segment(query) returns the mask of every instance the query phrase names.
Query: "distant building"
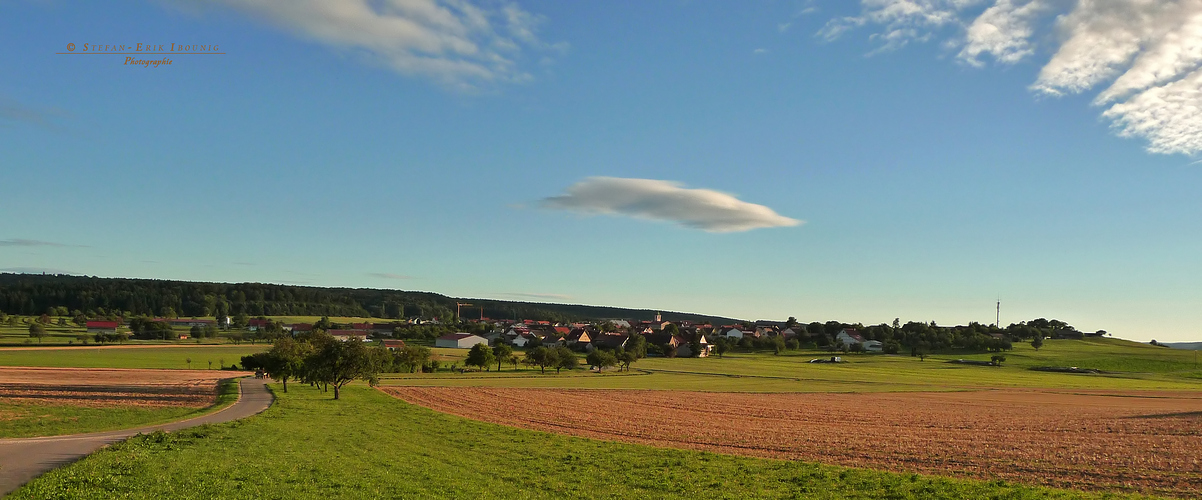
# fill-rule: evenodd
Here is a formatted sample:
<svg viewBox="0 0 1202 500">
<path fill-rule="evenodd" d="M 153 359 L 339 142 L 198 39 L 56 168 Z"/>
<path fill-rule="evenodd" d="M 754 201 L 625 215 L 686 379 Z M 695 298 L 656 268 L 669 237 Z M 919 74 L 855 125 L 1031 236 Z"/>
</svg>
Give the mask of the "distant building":
<svg viewBox="0 0 1202 500">
<path fill-rule="evenodd" d="M 401 349 L 405 347 L 405 342 L 402 340 L 393 340 L 383 340 L 383 346 L 390 350 L 397 350 Z"/>
<path fill-rule="evenodd" d="M 111 321 L 87 321 L 86 326 L 87 332 L 94 334 L 98 333 L 103 334 L 110 334 L 115 333 L 120 324 L 119 322 Z"/>
<path fill-rule="evenodd" d="M 347 330 L 329 330 L 328 333 L 336 339 L 343 341 L 348 341 L 352 339 L 357 339 L 361 341 L 366 339 L 369 333 L 367 330 L 353 330 L 349 329 Z"/>
<path fill-rule="evenodd" d="M 478 344 L 488 344 L 488 340 L 479 336 L 467 333 L 453 333 L 437 338 L 435 342 L 435 347 L 446 348 L 459 348 L 466 349 Z"/>
</svg>

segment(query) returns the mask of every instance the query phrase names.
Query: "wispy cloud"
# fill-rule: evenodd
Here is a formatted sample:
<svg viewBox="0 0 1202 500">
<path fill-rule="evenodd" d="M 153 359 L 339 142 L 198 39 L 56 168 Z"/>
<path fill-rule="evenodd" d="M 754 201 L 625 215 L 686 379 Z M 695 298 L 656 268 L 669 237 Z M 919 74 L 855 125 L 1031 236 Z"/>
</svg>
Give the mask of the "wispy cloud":
<svg viewBox="0 0 1202 500">
<path fill-rule="evenodd" d="M 541 293 L 513 292 L 499 294 L 503 296 L 543 300 L 569 300 L 573 298 L 571 296 L 559 294 Z"/>
<path fill-rule="evenodd" d="M 753 50 L 753 54 L 758 55 L 760 55 L 768 53 L 768 49 L 764 48 L 757 48 Z"/>
<path fill-rule="evenodd" d="M 75 274 L 65 270 L 51 268 L 29 267 L 12 267 L 10 268 L 0 268 L 0 272 L 23 274 Z"/>
<path fill-rule="evenodd" d="M 1036 93 L 1052 96 L 1083 93 L 1108 84 L 1093 100 L 1120 136 L 1146 139 L 1151 153 L 1193 155 L 1202 151 L 1202 0 L 1172 1 L 1126 0 L 1069 2 L 1061 0 L 861 0 L 861 15 L 832 19 L 817 35 L 830 41 L 857 27 L 868 25 L 881 27 L 869 36 L 880 43 L 880 50 L 889 50 L 944 34 L 946 46 L 958 49 L 957 59 L 972 66 L 983 66 L 987 57 L 1000 64 L 1013 64 L 1035 56 L 1041 43 L 1053 54 L 1042 67 L 1031 89 Z"/>
<path fill-rule="evenodd" d="M 84 245 L 65 244 L 53 242 L 25 239 L 7 239 L 5 240 L 0 240 L 0 247 L 50 247 L 73 248 L 88 248 Z"/>
<path fill-rule="evenodd" d="M 302 37 L 361 56 L 404 74 L 425 76 L 449 87 L 471 90 L 501 82 L 525 82 L 533 77 L 522 68 L 521 59 L 524 51 L 536 51 L 544 54 L 565 52 L 567 45 L 563 43 L 552 44 L 541 41 L 536 32 L 545 19 L 522 9 L 515 3 L 467 0 L 215 0 L 220 4 L 283 28 Z M 177 4 L 193 8 L 210 5 L 215 2 L 200 0 L 175 0 Z"/>
<path fill-rule="evenodd" d="M 40 109 L 24 105 L 18 102 L 4 97 L 0 97 L 0 125 L 7 123 L 23 123 L 54 129 L 56 126 L 54 120 L 64 115 L 61 110 L 53 109 Z"/>
<path fill-rule="evenodd" d="M 404 280 L 415 279 L 411 276 L 389 273 L 368 273 L 368 276 L 377 278 L 395 280 Z"/>
<path fill-rule="evenodd" d="M 591 214 L 621 215 L 646 219 L 669 221 L 685 227 L 712 232 L 737 232 L 760 228 L 800 225 L 801 221 L 779 215 L 768 207 L 742 201 L 729 194 L 713 190 L 684 188 L 677 182 L 647 179 L 603 177 L 590 177 L 569 187 L 566 194 L 541 200 L 541 207 Z"/>
</svg>

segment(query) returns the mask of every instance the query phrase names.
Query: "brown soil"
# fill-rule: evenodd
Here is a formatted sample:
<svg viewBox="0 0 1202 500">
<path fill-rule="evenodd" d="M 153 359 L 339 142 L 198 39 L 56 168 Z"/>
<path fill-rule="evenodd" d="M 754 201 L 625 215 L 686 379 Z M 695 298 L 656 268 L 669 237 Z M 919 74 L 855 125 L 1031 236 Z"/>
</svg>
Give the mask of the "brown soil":
<svg viewBox="0 0 1202 500">
<path fill-rule="evenodd" d="M 17 401 L 35 401 L 93 407 L 131 406 L 164 407 L 205 407 L 215 403 L 219 380 L 245 374 L 241 372 L 198 370 L 153 370 L 119 369 L 6 367 L 0 367 L 0 397 Z"/>
<path fill-rule="evenodd" d="M 1202 393 L 1092 391 L 1088 393 L 1023 390 L 923 393 L 827 394 L 768 394 L 611 390 L 580 390 L 390 387 L 383 390 L 406 401 L 456 415 L 494 423 L 586 437 L 762 457 L 794 459 L 884 470 L 993 479 L 1088 490 L 1132 491 L 1192 498 L 1202 496 Z"/>
</svg>

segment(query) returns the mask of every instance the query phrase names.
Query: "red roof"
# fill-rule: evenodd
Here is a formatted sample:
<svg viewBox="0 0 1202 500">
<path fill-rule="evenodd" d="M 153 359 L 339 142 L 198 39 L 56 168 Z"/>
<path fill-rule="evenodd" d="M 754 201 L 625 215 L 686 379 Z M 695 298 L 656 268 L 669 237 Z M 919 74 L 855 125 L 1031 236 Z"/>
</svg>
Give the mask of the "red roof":
<svg viewBox="0 0 1202 500">
<path fill-rule="evenodd" d="M 401 348 L 405 347 L 405 342 L 402 340 L 384 340 L 383 343 L 384 347 L 391 348 Z"/>
<path fill-rule="evenodd" d="M 119 322 L 107 321 L 87 321 L 86 324 L 86 328 L 92 329 L 93 328 L 116 329 L 119 325 Z"/>
<path fill-rule="evenodd" d="M 248 322 L 248 326 L 257 327 L 265 327 L 269 325 L 270 320 L 262 319 L 250 319 Z"/>
<path fill-rule="evenodd" d="M 313 330 L 313 324 L 297 323 L 292 325 L 292 329 L 295 331 L 309 331 Z"/>
<path fill-rule="evenodd" d="M 348 330 L 329 330 L 328 333 L 333 336 L 359 336 L 366 337 L 368 334 L 368 332 L 361 330 L 353 329 Z"/>
<path fill-rule="evenodd" d="M 557 333 L 566 334 L 570 333 L 571 329 L 567 327 L 554 327 L 554 329 Z"/>
<path fill-rule="evenodd" d="M 352 329 L 361 330 L 368 330 L 372 329 L 374 325 L 371 323 L 352 323 Z"/>
</svg>

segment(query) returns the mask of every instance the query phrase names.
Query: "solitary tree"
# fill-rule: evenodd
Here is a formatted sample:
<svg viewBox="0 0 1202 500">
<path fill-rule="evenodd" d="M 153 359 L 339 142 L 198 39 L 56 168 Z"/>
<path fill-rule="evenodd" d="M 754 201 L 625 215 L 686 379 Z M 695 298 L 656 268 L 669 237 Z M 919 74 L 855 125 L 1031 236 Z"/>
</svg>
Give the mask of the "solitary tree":
<svg viewBox="0 0 1202 500">
<path fill-rule="evenodd" d="M 495 360 L 494 352 L 485 344 L 475 344 L 470 350 L 464 363 L 467 366 L 475 366 L 488 371 Z"/>
<path fill-rule="evenodd" d="M 340 389 L 353 380 L 360 379 L 375 382 L 380 369 L 380 357 L 362 342 L 356 339 L 345 341 L 322 342 L 321 347 L 306 358 L 304 363 L 306 380 L 333 387 L 335 400 L 340 399 Z"/>
<path fill-rule="evenodd" d="M 557 360 L 556 351 L 543 346 L 539 346 L 529 350 L 526 354 L 522 363 L 531 366 L 539 366 L 541 374 L 545 374 L 545 368 L 549 366 L 555 367 Z"/>
<path fill-rule="evenodd" d="M 34 322 L 30 324 L 28 331 L 29 331 L 29 337 L 38 339 L 39 343 L 41 343 L 43 338 L 47 335 L 45 328 L 42 323 Z"/>
<path fill-rule="evenodd" d="M 424 346 L 410 345 L 406 345 L 394 353 L 394 363 L 402 369 L 408 369 L 409 373 L 413 373 L 427 365 L 430 359 L 431 353 L 430 349 Z"/>
<path fill-rule="evenodd" d="M 620 348 L 615 355 L 617 361 L 619 365 L 619 369 L 629 370 L 631 364 L 639 359 L 635 353 L 623 348 Z"/>
<path fill-rule="evenodd" d="M 730 350 L 731 346 L 730 340 L 724 337 L 718 337 L 715 344 L 715 352 L 718 354 L 719 358 L 722 358 L 724 354 Z"/>
<path fill-rule="evenodd" d="M 1036 333 L 1034 338 L 1029 344 L 1037 351 L 1044 345 L 1042 333 Z"/>
<path fill-rule="evenodd" d="M 509 345 L 499 341 L 496 346 L 493 347 L 493 353 L 498 367 L 498 371 L 501 371 L 501 364 L 509 361 L 513 354 L 513 349 Z"/>
<path fill-rule="evenodd" d="M 586 356 L 586 360 L 590 367 L 596 367 L 600 373 L 602 371 L 607 367 L 615 366 L 619 362 L 616 356 L 610 352 L 599 349 L 595 349 Z"/>
<path fill-rule="evenodd" d="M 572 350 L 565 346 L 558 346 L 554 349 L 556 357 L 556 362 L 555 366 L 557 375 L 561 369 L 573 370 L 579 366 L 579 359 Z"/>
<path fill-rule="evenodd" d="M 312 348 L 310 344 L 296 341 L 290 337 L 281 337 L 275 341 L 272 348 L 267 352 L 268 356 L 266 366 L 263 367 L 269 376 L 273 379 L 281 381 L 285 394 L 287 391 L 287 382 L 289 378 L 296 378 L 304 372 L 304 359 L 309 355 Z"/>
</svg>

